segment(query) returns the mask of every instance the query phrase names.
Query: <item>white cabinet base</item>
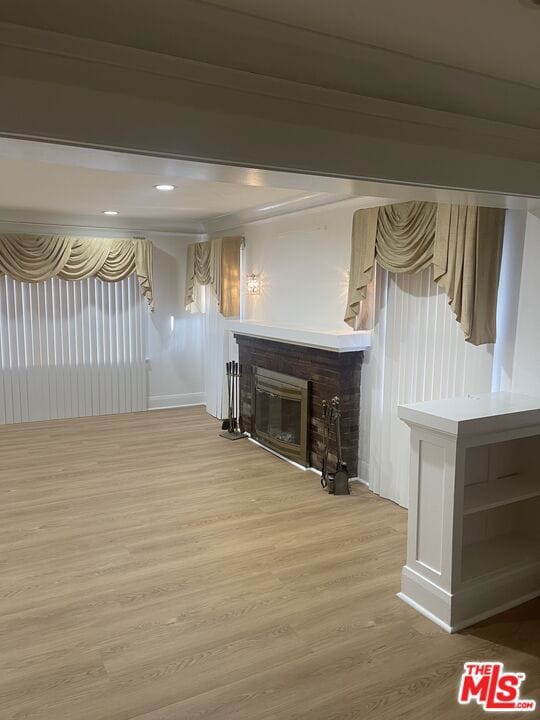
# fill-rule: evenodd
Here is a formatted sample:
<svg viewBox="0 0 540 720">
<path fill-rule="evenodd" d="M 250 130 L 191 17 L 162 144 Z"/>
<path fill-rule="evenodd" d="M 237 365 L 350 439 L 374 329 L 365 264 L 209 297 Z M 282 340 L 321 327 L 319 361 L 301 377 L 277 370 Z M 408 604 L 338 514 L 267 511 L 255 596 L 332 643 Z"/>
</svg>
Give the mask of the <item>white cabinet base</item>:
<svg viewBox="0 0 540 720">
<path fill-rule="evenodd" d="M 404 566 L 402 570 L 401 592 L 397 595 L 403 600 L 448 632 L 453 632 L 451 620 L 451 594 L 408 567 Z"/>
<path fill-rule="evenodd" d="M 498 576 L 489 580 L 483 579 L 473 582 L 453 595 L 431 583 L 413 570 L 405 566 L 402 571 L 402 590 L 397 596 L 447 632 L 453 633 L 540 596 L 540 567 L 532 568 L 526 567 L 516 572 L 510 572 L 503 578 Z"/>
</svg>

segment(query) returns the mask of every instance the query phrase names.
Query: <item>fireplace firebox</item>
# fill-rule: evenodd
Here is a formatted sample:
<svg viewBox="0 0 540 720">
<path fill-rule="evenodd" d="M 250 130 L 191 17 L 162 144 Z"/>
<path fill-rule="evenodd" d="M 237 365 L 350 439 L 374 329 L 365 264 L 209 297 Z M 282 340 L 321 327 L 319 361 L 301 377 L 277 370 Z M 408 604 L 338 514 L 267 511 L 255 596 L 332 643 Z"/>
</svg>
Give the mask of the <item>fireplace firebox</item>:
<svg viewBox="0 0 540 720">
<path fill-rule="evenodd" d="M 309 381 L 281 373 L 254 366 L 253 371 L 253 400 L 254 404 L 252 436 L 269 448 L 302 465 L 309 466 L 308 430 L 309 396 Z"/>
</svg>

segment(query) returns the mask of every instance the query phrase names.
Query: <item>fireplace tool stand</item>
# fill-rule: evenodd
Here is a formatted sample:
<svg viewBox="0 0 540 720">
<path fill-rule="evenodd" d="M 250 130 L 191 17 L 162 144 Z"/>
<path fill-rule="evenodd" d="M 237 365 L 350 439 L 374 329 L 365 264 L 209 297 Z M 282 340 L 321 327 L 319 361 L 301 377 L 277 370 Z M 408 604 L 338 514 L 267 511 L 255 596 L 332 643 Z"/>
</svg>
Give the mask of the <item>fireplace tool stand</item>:
<svg viewBox="0 0 540 720">
<path fill-rule="evenodd" d="M 240 414 L 239 380 L 242 375 L 242 365 L 235 361 L 226 362 L 226 369 L 228 396 L 228 417 L 222 422 L 222 432 L 220 432 L 220 436 L 230 440 L 235 440 L 247 437 L 241 428 L 243 423 Z"/>
<path fill-rule="evenodd" d="M 341 435 L 341 420 L 340 399 L 336 395 L 331 401 L 330 406 L 328 406 L 327 400 L 323 400 L 322 407 L 323 433 L 323 450 L 322 465 L 321 486 L 325 489 L 327 488 L 329 494 L 340 495 L 346 495 L 350 494 L 349 483 L 349 475 L 346 464 L 343 460 L 342 456 Z M 335 425 L 335 430 L 337 450 L 337 458 L 336 469 L 334 473 L 330 473 L 328 468 L 329 439 L 331 430 Z"/>
</svg>

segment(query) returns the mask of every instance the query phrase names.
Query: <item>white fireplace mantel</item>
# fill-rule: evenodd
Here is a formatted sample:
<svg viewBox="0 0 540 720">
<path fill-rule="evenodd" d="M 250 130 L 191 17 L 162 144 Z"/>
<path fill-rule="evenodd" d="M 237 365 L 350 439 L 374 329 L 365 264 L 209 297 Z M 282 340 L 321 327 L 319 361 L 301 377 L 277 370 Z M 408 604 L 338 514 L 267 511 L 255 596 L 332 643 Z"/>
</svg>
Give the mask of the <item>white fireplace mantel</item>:
<svg viewBox="0 0 540 720">
<path fill-rule="evenodd" d="M 242 321 L 232 320 L 229 324 L 229 329 L 234 333 L 270 340 L 316 348 L 339 353 L 363 351 L 371 346 L 371 333 L 367 331 L 354 331 L 350 329 L 338 330 L 318 330 L 288 326 L 278 326 L 246 320 Z"/>
</svg>

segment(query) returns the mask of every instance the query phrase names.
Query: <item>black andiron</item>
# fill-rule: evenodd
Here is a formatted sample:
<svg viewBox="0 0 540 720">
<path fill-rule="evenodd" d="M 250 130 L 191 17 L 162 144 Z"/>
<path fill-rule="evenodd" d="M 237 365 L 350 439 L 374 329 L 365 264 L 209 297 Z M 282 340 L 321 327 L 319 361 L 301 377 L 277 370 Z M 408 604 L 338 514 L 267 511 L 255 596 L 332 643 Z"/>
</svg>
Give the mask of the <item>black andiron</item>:
<svg viewBox="0 0 540 720">
<path fill-rule="evenodd" d="M 329 405 L 327 401 L 323 399 L 322 406 L 323 436 L 323 450 L 322 465 L 321 486 L 331 494 L 338 495 L 346 495 L 350 494 L 349 483 L 349 475 L 346 464 L 343 460 L 342 456 L 341 437 L 341 418 L 340 401 L 339 397 L 335 396 Z M 330 432 L 334 426 L 335 430 L 337 449 L 337 461 L 336 468 L 334 473 L 329 472 L 328 464 L 329 442 Z"/>
<path fill-rule="evenodd" d="M 235 361 L 226 362 L 226 369 L 228 396 L 228 417 L 223 421 L 220 436 L 232 440 L 240 439 L 247 436 L 242 429 L 243 424 L 240 414 L 239 379 L 242 377 L 242 365 Z"/>
</svg>

